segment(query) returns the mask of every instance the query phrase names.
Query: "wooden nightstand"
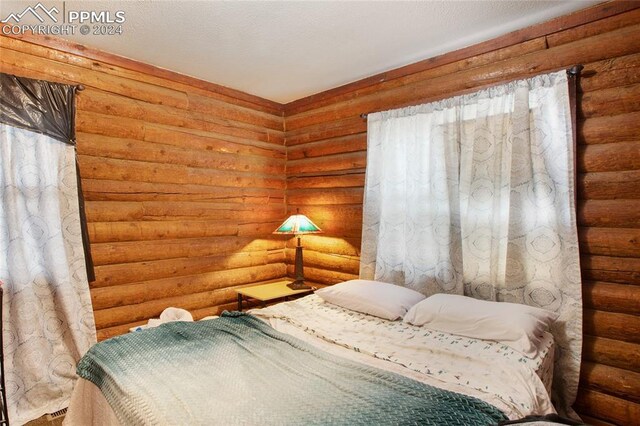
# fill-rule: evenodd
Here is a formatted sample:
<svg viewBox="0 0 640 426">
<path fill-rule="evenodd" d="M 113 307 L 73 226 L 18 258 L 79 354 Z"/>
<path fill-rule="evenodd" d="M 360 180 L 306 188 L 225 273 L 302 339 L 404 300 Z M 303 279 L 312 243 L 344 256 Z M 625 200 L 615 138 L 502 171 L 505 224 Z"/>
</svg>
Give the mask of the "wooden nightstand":
<svg viewBox="0 0 640 426">
<path fill-rule="evenodd" d="M 286 286 L 292 281 L 288 280 L 271 283 L 245 287 L 236 289 L 238 306 L 238 311 L 242 311 L 242 306 L 243 300 L 249 299 L 253 299 L 261 301 L 264 308 L 266 306 L 266 302 L 289 297 L 306 294 L 313 292 L 317 288 L 313 287 L 309 289 L 293 290 Z"/>
</svg>

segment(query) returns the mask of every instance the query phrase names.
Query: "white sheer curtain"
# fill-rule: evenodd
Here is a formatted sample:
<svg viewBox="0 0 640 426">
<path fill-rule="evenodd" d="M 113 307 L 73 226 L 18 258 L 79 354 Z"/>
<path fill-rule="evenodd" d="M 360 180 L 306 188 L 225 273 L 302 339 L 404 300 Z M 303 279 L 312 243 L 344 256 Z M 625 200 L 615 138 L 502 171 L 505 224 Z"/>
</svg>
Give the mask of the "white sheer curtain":
<svg viewBox="0 0 640 426">
<path fill-rule="evenodd" d="M 397 283 L 428 294 L 443 292 L 459 293 L 463 291 L 461 262 L 455 260 L 461 253 L 461 242 L 459 204 L 459 145 L 450 141 L 457 131 L 457 111 L 453 108 L 433 108 L 432 104 L 370 115 L 368 130 L 368 146 L 360 274 L 361 278 Z"/>
<path fill-rule="evenodd" d="M 562 71 L 510 83 L 433 103 L 369 115 L 368 151 L 363 220 L 363 235 L 360 278 L 381 280 L 411 287 L 428 295 L 440 292 L 451 292 L 483 299 L 522 303 L 555 311 L 561 315 L 553 328 L 557 349 L 554 383 L 556 408 L 568 414 L 577 392 L 582 342 L 582 315 L 581 284 L 574 199 L 573 145 L 567 75 Z"/>
<path fill-rule="evenodd" d="M 38 133 L 0 124 L 0 271 L 0 278 L 5 285 L 3 329 L 5 346 L 5 365 L 9 415 L 11 422 L 18 425 L 47 413 L 67 407 L 76 376 L 75 371 L 76 362 L 96 340 L 94 320 L 86 273 L 79 217 L 74 147 Z"/>
</svg>

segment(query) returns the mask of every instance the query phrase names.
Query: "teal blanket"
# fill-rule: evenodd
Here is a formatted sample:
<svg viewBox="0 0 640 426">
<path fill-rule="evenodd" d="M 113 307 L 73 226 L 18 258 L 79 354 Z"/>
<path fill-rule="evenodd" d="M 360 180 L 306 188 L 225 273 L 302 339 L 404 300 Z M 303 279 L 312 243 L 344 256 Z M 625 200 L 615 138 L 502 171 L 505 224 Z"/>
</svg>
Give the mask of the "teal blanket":
<svg viewBox="0 0 640 426">
<path fill-rule="evenodd" d="M 78 365 L 77 374 L 98 386 L 122 423 L 128 425 L 168 425 L 257 424 L 306 425 L 320 424 L 369 425 L 373 424 L 470 425 L 489 425 L 507 419 L 498 409 L 480 400 L 429 386 L 402 376 L 328 354 L 288 335 L 278 332 L 257 318 L 236 312 L 223 314 L 219 319 L 189 323 L 181 322 L 168 323 L 148 331 L 132 333 L 102 342 L 91 348 Z"/>
</svg>

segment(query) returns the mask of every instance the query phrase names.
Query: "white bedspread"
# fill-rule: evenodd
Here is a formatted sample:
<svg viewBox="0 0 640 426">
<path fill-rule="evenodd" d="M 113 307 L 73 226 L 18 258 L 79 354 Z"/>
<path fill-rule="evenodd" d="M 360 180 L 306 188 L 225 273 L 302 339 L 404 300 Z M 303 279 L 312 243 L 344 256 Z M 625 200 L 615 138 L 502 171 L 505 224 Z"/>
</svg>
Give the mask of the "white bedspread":
<svg viewBox="0 0 640 426">
<path fill-rule="evenodd" d="M 530 414 L 545 414 L 555 412 L 543 383 L 536 373 L 550 347 L 549 339 L 544 339 L 548 346 L 538 358 L 530 359 L 502 343 L 466 338 L 406 324 L 400 321 L 389 321 L 352 311 L 324 302 L 318 296 L 312 295 L 295 301 L 284 303 L 249 312 L 266 320 L 275 328 L 342 356 L 384 369 L 393 371 L 432 385 L 479 398 L 499 408 L 511 419 L 520 418 Z"/>
</svg>

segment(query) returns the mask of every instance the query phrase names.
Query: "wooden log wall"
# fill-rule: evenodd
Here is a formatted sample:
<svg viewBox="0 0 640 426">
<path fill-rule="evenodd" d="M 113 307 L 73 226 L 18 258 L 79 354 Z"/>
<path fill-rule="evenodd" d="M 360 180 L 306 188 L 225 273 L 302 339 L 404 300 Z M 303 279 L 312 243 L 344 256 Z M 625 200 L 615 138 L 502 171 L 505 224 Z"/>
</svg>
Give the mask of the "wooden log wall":
<svg viewBox="0 0 640 426">
<path fill-rule="evenodd" d="M 169 305 L 189 309 L 196 318 L 217 313 L 224 308 L 235 307 L 234 286 L 282 277 L 286 274 L 285 239 L 270 235 L 285 216 L 285 156 L 282 105 L 239 92 L 76 45 L 47 38 L 18 39 L 0 36 L 0 71 L 15 75 L 86 86 L 77 99 L 77 149 L 82 179 L 96 280 L 90 285 L 99 340 L 119 334 L 158 315 Z"/>
<path fill-rule="evenodd" d="M 299 208 L 324 230 L 325 234 L 303 237 L 306 279 L 328 284 L 358 277 L 364 174 L 366 163 L 366 123 L 359 114 L 389 109 L 446 98 L 490 85 L 582 63 L 585 67 L 580 86 L 578 139 L 578 215 L 584 297 L 584 344 L 580 391 L 575 407 L 590 423 L 630 425 L 640 423 L 640 11 L 638 3 L 616 2 L 597 6 L 478 45 L 415 64 L 293 102 L 285 106 L 286 143 L 288 151 L 287 170 L 287 205 L 290 213 Z M 287 248 L 288 272 L 292 273 L 294 251 L 292 246 Z"/>
</svg>

